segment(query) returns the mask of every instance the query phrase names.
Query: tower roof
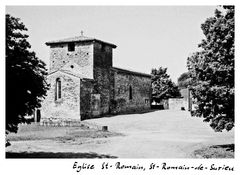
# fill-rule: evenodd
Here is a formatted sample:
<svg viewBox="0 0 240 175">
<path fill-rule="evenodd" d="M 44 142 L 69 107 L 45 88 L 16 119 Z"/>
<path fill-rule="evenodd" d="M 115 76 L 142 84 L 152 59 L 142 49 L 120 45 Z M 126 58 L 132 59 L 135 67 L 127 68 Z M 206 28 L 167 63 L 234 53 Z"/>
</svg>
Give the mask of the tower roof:
<svg viewBox="0 0 240 175">
<path fill-rule="evenodd" d="M 68 38 L 57 40 L 49 41 L 45 43 L 48 46 L 54 44 L 64 43 L 77 42 L 98 42 L 106 44 L 112 47 L 112 48 L 116 48 L 117 46 L 114 44 L 107 42 L 94 38 L 88 37 L 82 35 L 80 36 L 79 36 Z"/>
</svg>

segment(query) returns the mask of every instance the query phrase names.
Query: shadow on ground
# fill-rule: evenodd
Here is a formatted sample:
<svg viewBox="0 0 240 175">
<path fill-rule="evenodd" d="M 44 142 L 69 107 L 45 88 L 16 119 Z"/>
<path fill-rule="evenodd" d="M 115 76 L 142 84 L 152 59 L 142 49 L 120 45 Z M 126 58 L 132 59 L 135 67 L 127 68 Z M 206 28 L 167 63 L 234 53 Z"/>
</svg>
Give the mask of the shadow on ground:
<svg viewBox="0 0 240 175">
<path fill-rule="evenodd" d="M 55 152 L 57 153 L 49 152 L 6 152 L 6 158 L 118 158 L 115 156 L 108 155 L 93 153 L 95 152 L 84 153 L 80 153 L 62 152 Z"/>
<path fill-rule="evenodd" d="M 223 145 L 218 145 L 210 146 L 210 148 L 222 148 L 227 150 L 225 151 L 230 151 L 234 152 L 235 151 L 235 147 L 234 144 L 227 144 Z"/>
</svg>

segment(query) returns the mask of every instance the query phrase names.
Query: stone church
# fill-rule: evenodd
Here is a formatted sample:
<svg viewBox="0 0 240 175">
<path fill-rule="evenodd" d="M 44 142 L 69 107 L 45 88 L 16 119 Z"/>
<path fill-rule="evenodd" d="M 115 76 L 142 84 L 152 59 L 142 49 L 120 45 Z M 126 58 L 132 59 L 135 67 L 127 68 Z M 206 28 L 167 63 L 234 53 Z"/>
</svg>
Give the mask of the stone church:
<svg viewBox="0 0 240 175">
<path fill-rule="evenodd" d="M 50 84 L 50 88 L 39 112 L 41 111 L 41 120 L 57 119 L 66 120 L 81 120 L 103 116 L 109 114 L 128 113 L 142 111 L 150 109 L 151 93 L 151 75 L 119 68 L 113 66 L 113 51 L 117 46 L 111 43 L 81 35 L 81 36 L 70 38 L 46 42 L 46 45 L 50 47 L 50 64 L 48 78 L 48 83 Z"/>
</svg>

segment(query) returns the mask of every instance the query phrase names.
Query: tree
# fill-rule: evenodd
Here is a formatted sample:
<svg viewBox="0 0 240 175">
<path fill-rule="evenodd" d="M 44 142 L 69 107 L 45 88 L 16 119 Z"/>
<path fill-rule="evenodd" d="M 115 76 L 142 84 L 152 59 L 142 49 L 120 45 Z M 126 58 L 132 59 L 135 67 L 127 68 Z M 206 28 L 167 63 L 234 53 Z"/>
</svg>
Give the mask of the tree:
<svg viewBox="0 0 240 175">
<path fill-rule="evenodd" d="M 13 17 L 7 13 L 6 18 L 6 135 L 10 132 L 17 132 L 18 126 L 19 123 L 28 122 L 26 118 L 27 115 L 32 115 L 35 109 L 41 107 L 41 102 L 46 94 L 48 89 L 48 85 L 45 80 L 47 73 L 46 64 L 35 56 L 37 55 L 32 51 L 30 51 L 31 46 L 27 40 L 28 36 L 25 32 L 27 29 L 23 23 L 17 18 Z"/>
<path fill-rule="evenodd" d="M 192 86 L 192 93 L 197 105 L 196 111 L 192 114 L 204 118 L 205 122 L 210 122 L 210 125 L 215 131 L 230 130 L 234 127 L 234 50 L 234 6 L 223 6 L 222 10 L 216 10 L 214 16 L 207 19 L 201 26 L 205 37 L 199 45 L 200 51 L 196 52 L 190 57 L 188 59 L 187 64 L 190 75 L 194 82 Z"/>
<path fill-rule="evenodd" d="M 152 100 L 153 100 L 159 103 L 162 99 L 165 99 L 172 98 L 180 96 L 180 93 L 178 87 L 171 81 L 170 77 L 167 73 L 167 68 L 165 68 L 159 67 L 159 69 L 152 69 L 151 75 L 152 75 L 151 79 L 152 83 Z"/>
<path fill-rule="evenodd" d="M 189 72 L 185 72 L 183 73 L 182 73 L 178 79 L 178 87 L 182 89 L 182 88 L 186 88 L 190 86 L 192 84 L 192 80 L 190 76 L 190 73 Z"/>
</svg>

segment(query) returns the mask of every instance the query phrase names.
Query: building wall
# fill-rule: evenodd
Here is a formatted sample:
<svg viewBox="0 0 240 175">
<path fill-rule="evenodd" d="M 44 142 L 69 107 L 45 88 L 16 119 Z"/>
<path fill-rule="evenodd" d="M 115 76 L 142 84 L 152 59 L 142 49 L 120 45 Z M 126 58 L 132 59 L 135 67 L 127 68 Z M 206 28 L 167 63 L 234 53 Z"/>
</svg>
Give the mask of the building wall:
<svg viewBox="0 0 240 175">
<path fill-rule="evenodd" d="M 96 67 L 107 68 L 112 67 L 112 47 L 108 45 L 101 43 L 95 42 L 94 45 L 94 67 Z"/>
<path fill-rule="evenodd" d="M 93 44 L 89 43 L 84 43 L 86 44 L 80 43 L 76 43 L 75 46 L 75 51 L 68 51 L 68 44 L 55 44 L 50 46 L 50 65 L 49 72 L 52 72 L 59 69 L 63 66 L 70 61 L 71 61 L 77 64 L 81 67 L 80 72 L 80 73 L 84 75 L 88 78 L 93 78 Z"/>
<path fill-rule="evenodd" d="M 75 51 L 69 53 L 67 44 L 55 44 L 50 46 L 50 67 L 48 81 L 51 85 L 50 89 L 47 96 L 42 105 L 42 116 L 47 119 L 52 118 L 66 120 L 82 120 L 101 116 L 105 114 L 113 113 L 132 112 L 150 109 L 151 87 L 151 78 L 148 76 L 143 76 L 138 74 L 114 71 L 112 69 L 112 47 L 102 43 L 95 42 L 91 43 L 75 43 Z M 72 62 L 80 66 L 80 74 L 86 75 L 84 79 L 58 71 L 56 70 L 67 67 Z M 62 98 L 56 101 L 55 98 L 56 79 L 60 77 L 62 84 Z M 132 86 L 132 99 L 129 99 L 129 87 Z M 75 70 L 69 68 L 70 72 Z"/>
<path fill-rule="evenodd" d="M 80 91 L 81 92 L 80 95 L 80 110 L 81 118 L 82 120 L 92 118 L 92 114 L 91 101 L 92 95 L 94 91 L 93 89 L 94 83 L 94 81 L 88 80 L 81 80 Z"/>
<path fill-rule="evenodd" d="M 114 97 L 114 99 L 110 102 L 112 103 L 111 110 L 112 113 L 119 113 L 140 111 L 148 109 L 150 109 L 151 93 L 151 78 L 149 77 L 128 73 L 113 71 L 114 77 L 114 88 L 112 92 Z M 130 99 L 130 85 L 132 89 L 132 99 Z"/>
<path fill-rule="evenodd" d="M 109 113 L 110 101 L 110 69 L 112 66 L 112 47 L 109 46 L 101 43 L 95 42 L 94 45 L 94 71 L 93 71 L 95 83 L 94 85 L 94 89 L 93 93 L 97 95 L 98 94 L 100 94 L 100 102 L 99 115 L 101 115 Z"/>
<path fill-rule="evenodd" d="M 183 98 L 169 98 L 168 101 L 168 105 L 170 110 L 181 110 L 185 109 L 183 110 L 188 110 L 188 100 L 187 100 Z"/>
<path fill-rule="evenodd" d="M 192 109 L 192 95 L 189 89 L 187 88 L 183 89 L 180 90 L 181 96 L 183 98 L 170 98 L 168 104 L 169 102 L 169 109 L 178 110 L 180 110 L 184 108 L 186 110 L 191 111 Z"/>
<path fill-rule="evenodd" d="M 64 120 L 79 120 L 80 118 L 80 79 L 77 77 L 71 76 L 64 73 L 58 72 L 51 74 L 48 77 L 48 83 L 50 83 L 50 88 L 47 94 L 47 96 L 42 105 L 41 111 L 42 115 L 41 115 L 43 120 L 46 119 L 58 119 L 60 118 Z M 61 98 L 55 101 L 56 81 L 57 78 L 60 78 L 61 82 Z"/>
</svg>

